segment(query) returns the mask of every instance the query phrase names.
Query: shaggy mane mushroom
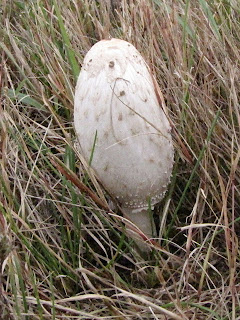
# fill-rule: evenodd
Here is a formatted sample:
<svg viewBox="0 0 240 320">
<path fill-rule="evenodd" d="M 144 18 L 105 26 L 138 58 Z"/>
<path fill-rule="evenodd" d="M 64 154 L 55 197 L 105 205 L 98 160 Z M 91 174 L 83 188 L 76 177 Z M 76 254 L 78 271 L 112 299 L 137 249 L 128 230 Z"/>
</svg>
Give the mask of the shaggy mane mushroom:
<svg viewBox="0 0 240 320">
<path fill-rule="evenodd" d="M 87 161 L 92 157 L 91 164 L 103 186 L 117 199 L 121 206 L 125 216 L 129 219 L 148 237 L 154 236 L 154 229 L 148 212 L 149 204 L 153 205 L 160 201 L 163 197 L 170 179 L 173 163 L 173 147 L 169 122 L 162 108 L 159 104 L 152 76 L 149 68 L 143 58 L 134 46 L 127 42 L 119 39 L 101 40 L 93 46 L 86 55 L 83 64 L 76 86 L 74 112 L 74 123 L 82 154 Z"/>
</svg>

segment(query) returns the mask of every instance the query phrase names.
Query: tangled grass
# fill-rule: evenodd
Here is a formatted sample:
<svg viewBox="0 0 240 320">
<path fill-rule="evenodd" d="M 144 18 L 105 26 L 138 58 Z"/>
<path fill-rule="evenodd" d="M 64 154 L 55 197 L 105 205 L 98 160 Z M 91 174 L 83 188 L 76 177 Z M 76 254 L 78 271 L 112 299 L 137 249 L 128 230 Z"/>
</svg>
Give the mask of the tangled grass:
<svg viewBox="0 0 240 320">
<path fill-rule="evenodd" d="M 239 105 L 240 89 L 240 12 L 237 0 L 128 0 L 117 1 L 69 0 L 3 0 L 1 4 L 0 29 L 1 66 L 0 73 L 0 297 L 1 319 L 207 319 L 240 319 L 240 269 L 239 250 L 240 168 L 239 164 L 240 150 L 240 109 Z M 75 147 L 75 135 L 72 122 L 74 88 L 84 55 L 96 41 L 110 36 L 123 39 L 133 43 L 148 62 L 163 92 L 169 115 L 174 125 L 175 163 L 173 175 L 168 194 L 155 211 L 159 234 L 156 245 L 151 244 L 151 255 L 145 259 L 127 238 L 121 216 L 106 211 L 109 197 L 89 170 Z"/>
</svg>

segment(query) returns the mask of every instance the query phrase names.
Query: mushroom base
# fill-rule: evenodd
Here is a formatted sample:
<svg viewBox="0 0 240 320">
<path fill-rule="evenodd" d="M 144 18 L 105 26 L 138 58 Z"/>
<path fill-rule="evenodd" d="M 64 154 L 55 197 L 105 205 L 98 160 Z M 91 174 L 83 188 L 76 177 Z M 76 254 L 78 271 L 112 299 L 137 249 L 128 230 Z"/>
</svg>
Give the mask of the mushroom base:
<svg viewBox="0 0 240 320">
<path fill-rule="evenodd" d="M 144 240 L 144 236 L 146 236 L 146 238 L 152 238 L 156 236 L 156 228 L 153 219 L 151 210 L 148 208 L 135 209 L 129 208 L 122 208 L 124 215 L 124 217 L 131 221 L 134 224 L 131 228 L 131 226 L 128 227 L 128 233 L 134 240 L 137 239 L 137 242 L 141 241 L 141 238 L 143 242 Z M 138 227 L 134 229 L 134 225 Z M 143 234 L 143 236 L 141 236 L 141 231 Z M 140 229 L 140 232 L 136 229 Z"/>
</svg>

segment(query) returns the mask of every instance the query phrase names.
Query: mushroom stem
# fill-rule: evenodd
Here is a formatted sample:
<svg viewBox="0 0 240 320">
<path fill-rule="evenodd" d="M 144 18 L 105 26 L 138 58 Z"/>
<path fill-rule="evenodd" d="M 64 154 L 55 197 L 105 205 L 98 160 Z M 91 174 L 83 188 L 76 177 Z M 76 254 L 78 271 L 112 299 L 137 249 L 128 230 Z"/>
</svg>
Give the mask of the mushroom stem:
<svg viewBox="0 0 240 320">
<path fill-rule="evenodd" d="M 149 208 L 134 209 L 130 208 L 122 208 L 125 217 L 127 218 L 137 226 L 144 234 L 146 236 L 149 238 L 155 237 L 156 233 L 156 229 L 151 212 Z"/>
</svg>

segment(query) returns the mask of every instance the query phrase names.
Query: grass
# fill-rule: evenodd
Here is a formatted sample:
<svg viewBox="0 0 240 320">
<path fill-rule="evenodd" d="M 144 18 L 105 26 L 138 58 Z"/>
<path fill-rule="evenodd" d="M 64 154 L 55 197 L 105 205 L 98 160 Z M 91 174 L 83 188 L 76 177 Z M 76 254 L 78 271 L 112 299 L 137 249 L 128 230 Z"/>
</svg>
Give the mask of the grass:
<svg viewBox="0 0 240 320">
<path fill-rule="evenodd" d="M 240 132 L 239 85 L 240 67 L 240 12 L 237 1 L 231 0 L 196 1 L 144 0 L 115 1 L 114 9 L 105 1 L 38 0 L 20 1 L 1 2 L 0 33 L 1 62 L 0 73 L 0 254 L 0 319 L 186 319 L 230 320 L 240 319 L 239 299 L 240 262 L 239 258 L 240 158 L 239 136 Z M 174 125 L 175 157 L 174 171 L 168 194 L 155 211 L 161 246 L 152 244 L 152 254 L 146 260 L 141 256 L 126 235 L 122 218 L 116 212 L 109 214 L 106 209 L 109 197 L 99 184 L 77 149 L 73 127 L 73 106 L 74 88 L 84 55 L 96 41 L 109 36 L 124 39 L 134 44 L 148 62 L 163 92 L 170 118 Z"/>
</svg>

